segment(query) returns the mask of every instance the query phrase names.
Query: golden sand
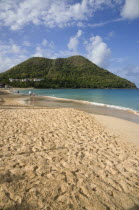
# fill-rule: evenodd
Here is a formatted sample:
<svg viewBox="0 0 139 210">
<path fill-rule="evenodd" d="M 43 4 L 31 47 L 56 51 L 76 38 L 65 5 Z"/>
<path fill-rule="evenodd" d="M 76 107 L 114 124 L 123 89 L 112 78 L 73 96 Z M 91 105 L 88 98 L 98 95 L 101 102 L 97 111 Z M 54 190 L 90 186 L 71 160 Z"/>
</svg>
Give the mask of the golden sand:
<svg viewBox="0 0 139 210">
<path fill-rule="evenodd" d="M 54 109 L 28 108 L 20 106 L 14 109 L 8 108 L 10 101 L 5 110 L 3 105 L 0 110 L 0 209 L 37 209 L 56 210 L 71 209 L 80 210 L 84 209 L 91 210 L 115 209 L 119 210 L 126 209 L 138 209 L 139 205 L 139 153 L 136 147 L 123 140 L 112 132 L 106 130 L 104 124 L 102 125 L 95 117 L 90 114 L 72 109 Z"/>
</svg>

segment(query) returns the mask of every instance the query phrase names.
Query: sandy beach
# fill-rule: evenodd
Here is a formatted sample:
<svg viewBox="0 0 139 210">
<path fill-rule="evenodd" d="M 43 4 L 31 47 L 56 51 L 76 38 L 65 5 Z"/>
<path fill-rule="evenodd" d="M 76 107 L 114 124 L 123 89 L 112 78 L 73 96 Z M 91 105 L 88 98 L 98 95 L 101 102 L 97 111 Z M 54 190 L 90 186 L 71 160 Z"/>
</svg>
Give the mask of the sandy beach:
<svg viewBox="0 0 139 210">
<path fill-rule="evenodd" d="M 25 209 L 61 210 L 65 209 L 86 210 L 94 210 L 113 209 L 122 210 L 126 209 L 131 210 L 135 210 L 139 209 L 139 128 L 139 124 L 111 117 L 90 114 L 82 111 L 71 108 L 58 108 L 46 107 L 24 104 L 22 99 L 23 95 L 14 95 L 1 91 L 0 98 L 0 209 L 12 210 L 15 209 Z"/>
</svg>

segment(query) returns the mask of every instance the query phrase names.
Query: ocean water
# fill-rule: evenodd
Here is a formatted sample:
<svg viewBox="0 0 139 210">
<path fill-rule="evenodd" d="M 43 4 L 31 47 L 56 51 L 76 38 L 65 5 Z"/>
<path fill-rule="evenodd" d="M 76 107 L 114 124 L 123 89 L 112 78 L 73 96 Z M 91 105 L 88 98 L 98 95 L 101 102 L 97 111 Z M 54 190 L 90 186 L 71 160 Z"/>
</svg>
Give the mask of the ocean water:
<svg viewBox="0 0 139 210">
<path fill-rule="evenodd" d="M 49 96 L 58 98 L 69 99 L 85 101 L 98 106 L 105 106 L 117 109 L 126 110 L 130 109 L 139 112 L 139 89 L 33 89 L 32 92 L 39 96 Z M 29 90 L 30 89 L 26 90 L 20 90 L 20 93 L 27 94 L 28 94 Z"/>
</svg>

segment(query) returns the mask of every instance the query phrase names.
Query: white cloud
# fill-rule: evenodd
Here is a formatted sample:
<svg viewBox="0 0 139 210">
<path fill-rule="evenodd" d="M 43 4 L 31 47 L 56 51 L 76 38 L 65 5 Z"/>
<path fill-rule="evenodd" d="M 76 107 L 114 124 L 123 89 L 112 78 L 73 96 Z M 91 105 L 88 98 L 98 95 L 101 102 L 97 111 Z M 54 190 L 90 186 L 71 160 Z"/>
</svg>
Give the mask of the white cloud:
<svg viewBox="0 0 139 210">
<path fill-rule="evenodd" d="M 115 0 L 114 4 L 112 0 L 82 0 L 81 2 L 75 3 L 73 2 L 75 1 L 63 0 L 28 0 L 4 0 L 0 1 L 0 25 L 3 26 L 7 26 L 11 28 L 13 30 L 17 30 L 31 23 L 35 25 L 43 24 L 44 25 L 48 27 L 54 27 L 56 26 L 61 27 L 68 26 L 81 23 L 83 20 L 87 20 L 90 16 L 94 15 L 95 12 L 100 9 L 102 10 L 105 6 L 109 6 L 109 7 L 118 3 L 118 0 Z"/>
<path fill-rule="evenodd" d="M 82 34 L 82 30 L 78 30 L 77 34 L 73 37 L 71 37 L 69 42 L 68 45 L 68 49 L 73 51 L 76 52 L 78 47 L 79 42 L 79 38 L 80 38 Z"/>
<path fill-rule="evenodd" d="M 25 48 L 18 45 L 13 42 L 13 40 L 8 40 L 10 41 L 6 44 L 4 44 L 4 43 L 0 41 L 0 56 L 1 54 L 0 59 L 0 72 L 4 71 L 10 68 L 26 59 L 27 59 L 27 52 Z"/>
<path fill-rule="evenodd" d="M 51 57 L 52 58 L 58 58 L 69 57 L 75 55 L 76 55 L 76 53 L 72 51 L 66 50 L 61 50 L 57 52 L 54 52 Z"/>
<path fill-rule="evenodd" d="M 35 57 L 45 57 L 52 58 L 54 53 L 56 52 L 54 52 L 55 48 L 55 45 L 53 41 L 49 41 L 45 39 L 39 44 L 38 44 L 36 48 L 35 49 L 35 53 L 34 53 L 30 56 Z"/>
<path fill-rule="evenodd" d="M 34 54 L 33 53 L 33 57 L 44 57 L 45 51 L 44 49 L 39 46 L 37 46 Z"/>
<path fill-rule="evenodd" d="M 82 34 L 83 33 L 82 30 L 78 30 L 76 37 L 79 38 Z"/>
<path fill-rule="evenodd" d="M 90 24 L 90 23 L 86 25 L 92 28 L 101 27 L 106 25 L 109 24 L 116 22 L 124 21 L 125 19 L 121 17 L 119 18 L 118 18 L 111 20 L 106 21 L 97 23 L 94 23 Z"/>
<path fill-rule="evenodd" d="M 99 66 L 104 67 L 104 68 L 108 66 L 109 64 L 111 53 L 110 47 L 109 49 L 107 45 L 105 42 L 104 42 L 100 36 L 93 36 L 93 38 L 92 36 L 88 42 L 86 42 L 86 44 L 87 56 L 90 60 Z"/>
<path fill-rule="evenodd" d="M 134 83 L 139 87 L 139 79 L 138 81 L 139 75 L 139 66 L 136 65 L 131 63 L 130 61 L 130 57 L 119 57 L 111 59 L 111 63 L 109 69 L 111 72 L 121 77 L 125 78 Z"/>
<path fill-rule="evenodd" d="M 125 63 L 124 61 L 123 65 L 119 64 L 121 65 L 117 66 L 117 60 L 114 64 L 114 67 L 111 67 L 110 71 L 115 74 L 121 77 L 125 78 L 134 83 L 138 86 L 136 87 L 139 87 L 139 80 L 138 82 L 139 74 L 139 66 L 131 65 L 133 64 L 124 65 Z M 121 58 L 121 61 L 125 59 L 123 58 Z"/>
<path fill-rule="evenodd" d="M 122 17 L 129 19 L 132 19 L 139 18 L 139 0 L 125 0 L 125 4 L 124 5 L 121 13 Z"/>
<path fill-rule="evenodd" d="M 125 68 L 126 70 L 126 75 L 129 76 L 134 76 L 138 78 L 139 76 L 139 66 L 135 66 L 131 65 Z"/>
<path fill-rule="evenodd" d="M 22 62 L 28 58 L 25 56 L 21 56 L 15 57 L 17 56 L 13 57 L 5 56 L 1 56 L 0 59 L 0 65 L 1 69 L 0 67 L 0 72 L 2 72 L 9 69 L 10 68 Z"/>
<path fill-rule="evenodd" d="M 53 53 L 54 53 L 54 51 L 55 45 L 53 41 L 49 41 L 45 39 L 40 43 L 42 44 L 38 44 L 38 45 L 35 49 L 35 53 L 34 53 L 30 56 L 35 57 L 46 57 L 51 58 Z"/>
<path fill-rule="evenodd" d="M 20 46 L 19 46 L 15 44 L 14 43 L 11 47 L 11 52 L 14 53 L 20 53 L 21 49 Z"/>
<path fill-rule="evenodd" d="M 0 44 L 0 55 L 5 56 L 3 55 L 9 54 L 11 56 L 15 54 L 16 54 L 20 55 L 25 53 L 25 49 L 20 46 L 16 44 L 12 41 L 10 39 L 9 43 L 5 44 L 4 45 L 1 41 Z"/>
<path fill-rule="evenodd" d="M 66 25 L 71 24 L 71 22 L 84 19 L 89 15 L 87 15 L 88 9 L 88 0 L 84 0 L 80 3 L 73 4 L 69 4 L 68 1 L 64 0 L 45 0 L 47 1 L 41 0 L 20 0 L 22 1 L 17 0 L 13 0 L 13 4 L 12 5 L 12 0 L 8 0 L 0 2 L 0 15 L 1 25 L 9 26 L 12 30 L 17 30 L 30 23 L 32 23 L 35 25 L 43 24 L 49 26 L 47 27 L 52 27 L 57 26 L 62 27 Z"/>
<path fill-rule="evenodd" d="M 78 42 L 79 42 L 77 37 L 71 37 L 69 42 L 68 45 L 69 50 L 77 51 L 75 50 L 77 50 Z"/>
</svg>

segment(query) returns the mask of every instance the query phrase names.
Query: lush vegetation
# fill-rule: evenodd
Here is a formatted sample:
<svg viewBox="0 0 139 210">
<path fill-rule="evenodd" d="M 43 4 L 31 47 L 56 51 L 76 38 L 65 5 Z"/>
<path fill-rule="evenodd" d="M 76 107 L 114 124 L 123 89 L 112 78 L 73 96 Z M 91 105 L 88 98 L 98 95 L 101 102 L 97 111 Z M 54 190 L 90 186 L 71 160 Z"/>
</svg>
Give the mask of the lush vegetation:
<svg viewBox="0 0 139 210">
<path fill-rule="evenodd" d="M 117 76 L 113 74 L 106 70 L 99 67 L 87 59 L 81 56 L 71 56 L 73 57 L 66 58 L 50 59 L 37 57 L 31 58 L 24 62 L 12 68 L 5 72 L 0 74 L 0 81 L 10 85 L 14 87 L 24 87 L 47 88 L 136 88 L 135 84 L 127 80 Z M 43 78 L 43 80 L 39 82 L 13 82 L 9 83 L 9 78 L 17 79 L 32 78 Z"/>
</svg>

